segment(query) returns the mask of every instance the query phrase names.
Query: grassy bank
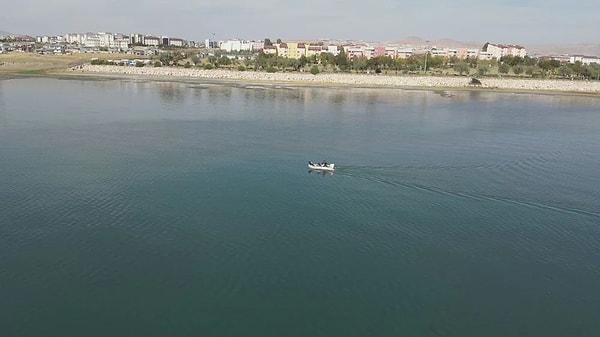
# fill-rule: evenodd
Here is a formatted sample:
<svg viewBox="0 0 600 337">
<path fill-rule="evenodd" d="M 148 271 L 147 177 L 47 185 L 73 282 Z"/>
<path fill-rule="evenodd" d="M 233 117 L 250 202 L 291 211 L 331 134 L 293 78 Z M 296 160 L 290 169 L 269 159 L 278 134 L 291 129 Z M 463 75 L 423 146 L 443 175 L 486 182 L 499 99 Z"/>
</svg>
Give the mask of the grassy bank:
<svg viewBox="0 0 600 337">
<path fill-rule="evenodd" d="M 68 68 L 80 64 L 89 63 L 92 58 L 105 59 L 104 60 L 126 58 L 132 58 L 132 55 L 128 54 L 89 53 L 82 54 L 50 55 L 42 55 L 34 53 L 11 52 L 0 54 L 0 74 L 11 74 L 34 75 L 38 75 L 50 73 L 54 71 L 63 71 Z"/>
</svg>

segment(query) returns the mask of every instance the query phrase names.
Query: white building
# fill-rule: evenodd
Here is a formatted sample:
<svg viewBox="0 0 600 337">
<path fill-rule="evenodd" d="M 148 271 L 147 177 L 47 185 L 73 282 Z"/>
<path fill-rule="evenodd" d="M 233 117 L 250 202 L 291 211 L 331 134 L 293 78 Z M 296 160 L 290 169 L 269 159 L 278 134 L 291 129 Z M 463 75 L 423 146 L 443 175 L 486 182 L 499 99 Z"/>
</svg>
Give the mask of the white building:
<svg viewBox="0 0 600 337">
<path fill-rule="evenodd" d="M 160 44 L 161 39 L 158 37 L 145 35 L 143 40 L 143 44 L 147 46 L 159 46 Z"/>
<path fill-rule="evenodd" d="M 184 40 L 179 38 L 169 38 L 169 40 L 168 42 L 170 46 L 181 47 L 183 47 L 184 43 Z"/>
<path fill-rule="evenodd" d="M 242 40 L 236 39 L 232 39 L 234 40 L 228 40 L 221 43 L 220 48 L 222 50 L 229 52 L 249 51 L 253 50 L 253 46 L 254 46 L 253 42 L 249 41 Z"/>
<path fill-rule="evenodd" d="M 100 36 L 96 34 L 88 34 L 83 42 L 84 46 L 90 48 L 98 48 L 102 46 L 102 42 Z"/>
<path fill-rule="evenodd" d="M 74 33 L 64 34 L 63 39 L 64 41 L 70 44 L 75 44 L 84 45 L 85 43 L 86 38 L 86 34 Z"/>
<path fill-rule="evenodd" d="M 125 37 L 120 37 L 122 38 L 116 38 L 114 41 L 114 47 L 112 48 L 116 48 L 120 50 L 127 50 L 129 47 L 129 38 Z"/>
<path fill-rule="evenodd" d="M 98 35 L 100 42 L 100 46 L 103 47 L 114 48 L 114 35 L 111 33 L 99 32 Z"/>
<path fill-rule="evenodd" d="M 331 53 L 332 54 L 337 56 L 338 55 L 340 51 L 337 45 L 330 45 L 328 46 L 327 47 L 327 52 Z"/>
<path fill-rule="evenodd" d="M 252 50 L 262 50 L 264 47 L 264 41 L 260 40 L 261 41 L 253 41 L 252 44 Z"/>
<path fill-rule="evenodd" d="M 581 63 L 586 65 L 594 63 L 599 64 L 600 64 L 600 58 L 596 56 L 575 55 L 574 55 L 570 55 L 572 56 L 569 56 L 569 63 L 581 62 Z"/>
<path fill-rule="evenodd" d="M 488 53 L 493 57 L 498 59 L 504 56 L 518 56 L 523 57 L 527 55 L 525 47 L 517 45 L 505 44 L 495 44 L 489 43 L 487 46 L 487 50 L 484 50 Z"/>
</svg>

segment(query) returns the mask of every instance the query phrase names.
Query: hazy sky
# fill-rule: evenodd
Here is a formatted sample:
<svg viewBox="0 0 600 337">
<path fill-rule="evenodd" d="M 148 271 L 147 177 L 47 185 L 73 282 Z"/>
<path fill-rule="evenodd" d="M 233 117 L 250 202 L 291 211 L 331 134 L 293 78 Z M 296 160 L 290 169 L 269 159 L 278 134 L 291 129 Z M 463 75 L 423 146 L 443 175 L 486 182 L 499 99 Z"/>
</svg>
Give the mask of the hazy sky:
<svg viewBox="0 0 600 337">
<path fill-rule="evenodd" d="M 248 39 L 279 38 L 285 40 L 330 38 L 335 39 L 392 40 L 415 36 L 430 40 L 448 38 L 463 41 L 527 44 L 545 44 L 600 43 L 600 0 L 567 1 L 549 0 L 429 0 L 397 1 L 389 0 L 303 0 L 299 1 L 269 0 L 147 0 L 143 2 L 115 0 L 15 0 L 4 1 L 0 8 L 0 30 L 18 34 L 41 35 L 55 35 L 79 32 L 116 32 L 161 35 L 199 41 L 214 37 L 219 40 L 234 38 Z"/>
</svg>

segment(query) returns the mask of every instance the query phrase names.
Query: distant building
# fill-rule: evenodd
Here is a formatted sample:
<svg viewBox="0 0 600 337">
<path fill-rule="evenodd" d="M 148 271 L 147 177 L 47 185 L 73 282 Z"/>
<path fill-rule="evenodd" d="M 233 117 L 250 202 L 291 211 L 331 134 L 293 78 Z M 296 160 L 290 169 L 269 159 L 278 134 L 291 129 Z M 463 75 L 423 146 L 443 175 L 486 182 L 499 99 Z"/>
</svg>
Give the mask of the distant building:
<svg viewBox="0 0 600 337">
<path fill-rule="evenodd" d="M 146 35 L 146 36 L 143 37 L 143 41 L 142 44 L 146 46 L 159 46 L 161 41 L 161 40 L 159 37 Z"/>
<path fill-rule="evenodd" d="M 232 52 L 249 51 L 253 50 L 254 44 L 253 42 L 249 41 L 242 40 L 236 39 L 232 39 L 234 40 L 229 40 L 225 41 L 221 44 L 220 49 L 225 51 L 228 52 Z"/>
<path fill-rule="evenodd" d="M 277 49 L 277 55 L 283 57 L 288 57 L 288 47 L 287 43 L 282 43 L 276 44 L 275 45 Z"/>
<path fill-rule="evenodd" d="M 136 44 L 143 44 L 144 36 L 144 35 L 135 33 L 137 34 L 130 34 L 129 37 L 129 43 L 133 45 Z"/>
<path fill-rule="evenodd" d="M 351 59 L 355 57 L 367 57 L 366 52 L 366 47 L 362 45 L 347 45 L 349 46 L 344 46 L 344 48 L 346 55 L 349 59 Z"/>
<path fill-rule="evenodd" d="M 263 49 L 265 45 L 264 46 L 264 41 L 253 41 L 252 44 L 252 50 L 257 50 L 255 51 L 261 50 Z"/>
<path fill-rule="evenodd" d="M 180 38 L 170 38 L 168 42 L 170 44 L 168 44 L 169 46 L 182 47 L 184 46 L 184 40 Z"/>
<path fill-rule="evenodd" d="M 263 49 L 263 51 L 266 55 L 267 54 L 277 55 L 277 47 L 273 45 L 265 45 Z"/>
<path fill-rule="evenodd" d="M 570 55 L 569 58 L 568 62 L 571 63 L 580 62 L 583 64 L 588 65 L 593 63 L 596 64 L 600 64 L 600 57 L 595 56 L 575 55 Z"/>
<path fill-rule="evenodd" d="M 499 59 L 504 56 L 518 56 L 523 57 L 527 55 L 525 47 L 519 45 L 505 44 L 498 44 L 488 43 L 485 52 L 489 53 L 493 58 Z"/>
<path fill-rule="evenodd" d="M 340 48 L 336 45 L 331 45 L 327 46 L 325 51 L 337 56 L 339 54 L 340 50 Z"/>
<path fill-rule="evenodd" d="M 318 45 L 305 45 L 306 55 L 306 57 L 318 56 L 323 50 L 323 47 Z"/>
</svg>

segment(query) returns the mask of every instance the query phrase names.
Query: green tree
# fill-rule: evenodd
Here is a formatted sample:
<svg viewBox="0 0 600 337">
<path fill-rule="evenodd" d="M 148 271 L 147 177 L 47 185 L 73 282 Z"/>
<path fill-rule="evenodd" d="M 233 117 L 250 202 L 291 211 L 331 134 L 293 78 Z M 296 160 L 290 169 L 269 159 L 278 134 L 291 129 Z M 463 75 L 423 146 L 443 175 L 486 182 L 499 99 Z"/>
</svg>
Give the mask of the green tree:
<svg viewBox="0 0 600 337">
<path fill-rule="evenodd" d="M 489 66 L 481 64 L 480 64 L 477 69 L 477 73 L 481 76 L 484 76 L 489 70 Z"/>
<path fill-rule="evenodd" d="M 501 63 L 498 68 L 498 72 L 502 74 L 508 74 L 508 73 L 510 70 L 510 65 L 506 63 Z"/>
<path fill-rule="evenodd" d="M 568 77 L 572 76 L 573 72 L 573 69 L 570 67 L 566 65 L 564 65 L 558 68 L 558 72 L 559 76 L 564 77 Z"/>
<path fill-rule="evenodd" d="M 322 52 L 319 56 L 319 60 L 321 64 L 323 67 L 327 67 L 330 64 L 335 64 L 335 57 L 332 53 L 328 52 Z"/>
<path fill-rule="evenodd" d="M 347 56 L 343 48 L 341 48 L 340 52 L 334 57 L 334 61 L 337 67 L 338 66 L 342 71 L 346 71 L 348 68 L 348 64 L 349 64 Z"/>
<path fill-rule="evenodd" d="M 470 73 L 469 72 L 470 67 L 468 63 L 464 61 L 460 61 L 462 62 L 459 62 L 453 66 L 454 71 L 458 72 L 461 75 L 466 74 Z"/>
<path fill-rule="evenodd" d="M 174 59 L 173 54 L 170 52 L 162 52 L 159 56 L 159 61 L 160 59 L 161 63 L 167 66 L 171 65 Z"/>
<path fill-rule="evenodd" d="M 288 66 L 292 68 L 294 71 L 298 71 L 300 69 L 301 65 L 301 63 L 299 59 L 289 59 L 288 62 Z"/>
<path fill-rule="evenodd" d="M 230 65 L 232 64 L 232 60 L 228 57 L 224 55 L 220 57 L 217 62 L 218 62 L 219 65 Z"/>
<path fill-rule="evenodd" d="M 575 63 L 571 65 L 574 74 L 580 77 L 585 78 L 589 77 L 589 69 L 583 65 L 581 61 L 576 61 Z"/>
<path fill-rule="evenodd" d="M 457 56 L 453 55 L 449 57 L 447 63 L 450 66 L 452 66 L 459 62 L 459 60 Z"/>
<path fill-rule="evenodd" d="M 525 71 L 526 74 L 532 77 L 541 77 L 542 75 L 542 70 L 536 65 L 532 65 L 534 66 L 526 66 Z"/>
<path fill-rule="evenodd" d="M 467 57 L 465 60 L 469 65 L 472 69 L 473 68 L 477 67 L 479 60 L 475 57 Z"/>
<path fill-rule="evenodd" d="M 172 63 L 175 65 L 179 65 L 179 61 L 180 63 L 184 58 L 185 60 L 185 54 L 181 52 L 176 52 L 172 54 Z"/>
<path fill-rule="evenodd" d="M 275 55 L 273 54 L 267 54 L 262 51 L 260 51 L 257 56 L 255 63 L 256 67 L 259 69 L 266 69 L 271 66 L 274 62 Z"/>
<path fill-rule="evenodd" d="M 289 68 L 291 65 L 290 59 L 282 56 L 278 56 L 275 60 L 275 63 L 276 67 L 282 70 Z"/>
<path fill-rule="evenodd" d="M 523 64 L 527 66 L 532 66 L 536 65 L 538 59 L 534 58 L 531 57 L 527 55 L 523 58 Z"/>
<path fill-rule="evenodd" d="M 352 69 L 359 71 L 363 71 L 367 69 L 367 61 L 366 57 L 362 56 L 357 56 L 355 55 L 352 59 L 351 63 Z"/>
<path fill-rule="evenodd" d="M 517 75 L 519 75 L 523 73 L 524 72 L 524 68 L 521 64 L 517 64 L 512 67 L 513 74 L 514 72 Z"/>
<path fill-rule="evenodd" d="M 552 71 L 560 67 L 561 65 L 560 61 L 556 60 L 541 60 L 538 62 L 538 66 L 542 69 L 546 71 Z"/>
<path fill-rule="evenodd" d="M 593 79 L 600 80 L 600 64 L 596 63 L 595 64 L 591 64 L 589 65 L 591 77 Z"/>
<path fill-rule="evenodd" d="M 308 60 L 306 56 L 305 55 L 301 55 L 301 57 L 299 59 L 300 66 L 301 68 L 305 67 L 308 62 Z"/>
<path fill-rule="evenodd" d="M 433 56 L 428 59 L 428 63 L 427 65 L 428 69 L 437 69 L 442 68 L 442 67 L 444 63 L 444 58 L 440 56 L 436 55 L 437 56 Z"/>
</svg>

